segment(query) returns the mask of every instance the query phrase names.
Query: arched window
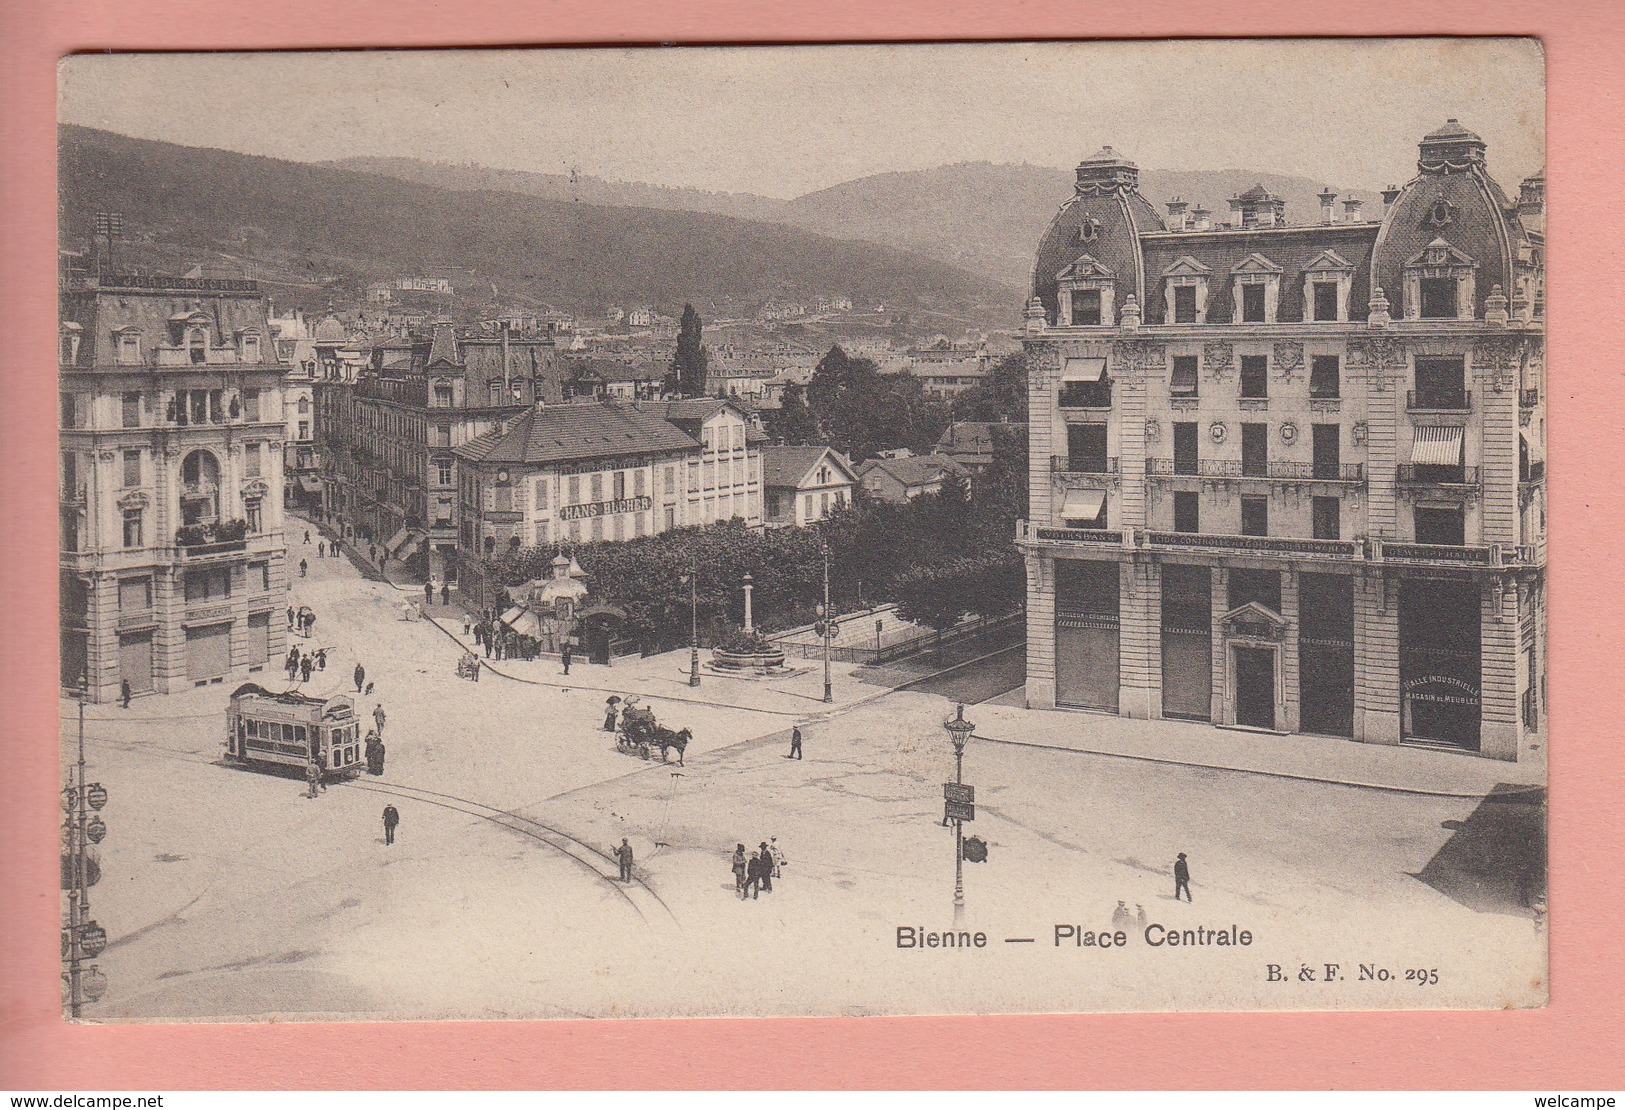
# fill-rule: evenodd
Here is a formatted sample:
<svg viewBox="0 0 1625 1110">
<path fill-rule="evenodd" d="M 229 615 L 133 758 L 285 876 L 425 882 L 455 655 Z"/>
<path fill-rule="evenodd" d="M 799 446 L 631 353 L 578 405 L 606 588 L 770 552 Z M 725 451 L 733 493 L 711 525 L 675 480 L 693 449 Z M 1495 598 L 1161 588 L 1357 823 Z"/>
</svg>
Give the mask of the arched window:
<svg viewBox="0 0 1625 1110">
<path fill-rule="evenodd" d="M 210 451 L 196 449 L 183 458 L 181 470 L 182 486 L 180 498 L 183 524 L 192 525 L 213 523 L 219 521 L 219 507 L 220 469 L 218 461 Z"/>
</svg>

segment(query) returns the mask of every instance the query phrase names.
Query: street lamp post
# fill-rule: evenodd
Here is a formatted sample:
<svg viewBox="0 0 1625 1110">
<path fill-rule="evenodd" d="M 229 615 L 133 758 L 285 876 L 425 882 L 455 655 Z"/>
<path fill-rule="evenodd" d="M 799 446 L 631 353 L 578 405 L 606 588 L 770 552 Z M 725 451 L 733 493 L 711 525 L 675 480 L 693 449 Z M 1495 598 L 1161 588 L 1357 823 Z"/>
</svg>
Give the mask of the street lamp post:
<svg viewBox="0 0 1625 1110">
<path fill-rule="evenodd" d="M 823 563 L 823 602 L 822 613 L 824 625 L 823 630 L 824 678 L 823 703 L 833 703 L 831 672 L 831 636 L 833 629 L 833 613 L 830 606 L 829 567 L 829 552 L 827 544 L 822 547 Z"/>
<path fill-rule="evenodd" d="M 747 633 L 753 631 L 752 595 L 753 591 L 753 576 L 747 571 L 742 580 L 744 600 L 744 629 Z"/>
<path fill-rule="evenodd" d="M 956 763 L 955 785 L 963 785 L 962 764 L 965 747 L 974 731 L 975 726 L 964 718 L 964 705 L 959 704 L 955 717 L 946 721 L 943 725 L 949 733 L 954 750 Z M 955 882 L 953 904 L 953 920 L 956 927 L 963 923 L 965 909 L 963 883 L 964 842 L 963 835 L 963 817 L 954 818 L 955 834 Z"/>
<path fill-rule="evenodd" d="M 694 557 L 690 576 L 691 594 L 691 656 L 689 682 L 689 687 L 699 687 L 701 683 L 699 669 L 699 654 L 697 630 L 697 553 Z"/>
</svg>

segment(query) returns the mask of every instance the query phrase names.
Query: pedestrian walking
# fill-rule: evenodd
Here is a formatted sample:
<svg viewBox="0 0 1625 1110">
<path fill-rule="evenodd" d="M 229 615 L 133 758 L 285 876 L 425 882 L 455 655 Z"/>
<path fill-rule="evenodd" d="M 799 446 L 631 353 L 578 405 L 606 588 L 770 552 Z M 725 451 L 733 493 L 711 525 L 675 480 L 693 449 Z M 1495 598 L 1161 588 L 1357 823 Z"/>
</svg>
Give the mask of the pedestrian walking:
<svg viewBox="0 0 1625 1110">
<path fill-rule="evenodd" d="M 786 862 L 777 843 L 776 838 L 770 837 L 768 851 L 772 861 L 772 870 L 771 874 L 773 878 L 780 878 L 782 874 L 782 869 Z"/>
<path fill-rule="evenodd" d="M 632 880 L 633 851 L 625 837 L 620 845 L 613 851 L 619 863 L 620 881 L 627 884 Z"/>
<path fill-rule="evenodd" d="M 573 657 L 572 647 L 567 640 L 562 646 L 561 653 L 561 657 L 563 668 L 563 674 L 568 677 Z"/>
<path fill-rule="evenodd" d="M 364 667 L 358 663 L 355 668 L 353 675 L 357 693 L 362 691 L 365 675 Z"/>
<path fill-rule="evenodd" d="M 463 633 L 465 637 L 470 636 L 473 632 L 472 618 L 466 613 L 463 624 Z M 477 644 L 477 636 L 476 641 Z"/>
<path fill-rule="evenodd" d="M 449 607 L 450 601 L 449 586 L 449 582 L 443 582 L 440 589 L 442 607 Z"/>
<path fill-rule="evenodd" d="M 766 842 L 762 842 L 759 847 L 760 867 L 760 889 L 764 892 L 771 893 L 774 868 L 774 859 Z"/>
<path fill-rule="evenodd" d="M 798 760 L 802 759 L 802 734 L 798 724 L 792 727 L 790 751 L 785 758 Z"/>
<path fill-rule="evenodd" d="M 425 582 L 424 586 L 425 604 L 426 609 L 433 605 L 434 595 L 434 586 L 432 580 Z"/>
<path fill-rule="evenodd" d="M 385 807 L 382 814 L 386 845 L 393 845 L 395 832 L 399 822 L 399 813 L 391 803 Z"/>
<path fill-rule="evenodd" d="M 311 532 L 307 529 L 304 533 L 304 545 L 311 545 Z"/>
<path fill-rule="evenodd" d="M 762 869 L 763 863 L 760 853 L 752 853 L 746 865 L 746 880 L 744 886 L 741 890 L 741 899 L 750 898 L 755 899 L 759 897 L 762 880 Z"/>
<path fill-rule="evenodd" d="M 1112 926 L 1114 931 L 1127 933 L 1133 926 L 1133 918 L 1124 901 L 1119 900 L 1117 906 L 1112 915 Z"/>
<path fill-rule="evenodd" d="M 604 721 L 603 730 L 611 733 L 615 732 L 619 701 L 619 697 L 611 696 L 606 702 L 606 711 Z"/>
<path fill-rule="evenodd" d="M 382 774 L 383 764 L 383 757 L 382 744 L 374 730 L 369 730 L 366 737 L 364 751 L 368 774 L 377 776 Z"/>
<path fill-rule="evenodd" d="M 377 548 L 375 544 L 369 543 L 369 552 L 370 558 L 374 563 L 378 562 Z"/>
<path fill-rule="evenodd" d="M 286 611 L 287 619 L 287 626 L 289 630 L 293 630 L 295 623 L 295 618 L 296 614 L 293 607 L 289 606 Z"/>
<path fill-rule="evenodd" d="M 311 656 L 307 655 L 301 659 L 300 668 L 301 680 L 305 682 L 309 682 L 312 672 L 314 661 Z"/>
<path fill-rule="evenodd" d="M 373 715 L 375 720 L 376 728 L 380 738 L 386 722 L 386 714 L 381 702 L 374 707 Z"/>
<path fill-rule="evenodd" d="M 1190 889 L 1190 875 L 1185 853 L 1181 852 L 1177 857 L 1173 870 L 1176 887 L 1174 899 L 1179 900 L 1180 891 L 1183 891 L 1188 902 L 1193 901 Z"/>
<path fill-rule="evenodd" d="M 128 679 L 122 679 L 120 686 L 120 699 L 122 708 L 128 709 L 132 696 L 132 689 Z"/>
<path fill-rule="evenodd" d="M 384 774 L 387 751 L 386 745 L 380 738 L 375 739 L 376 770 L 371 773 L 377 776 L 381 776 Z"/>
<path fill-rule="evenodd" d="M 300 574 L 301 577 L 306 577 L 308 574 L 308 561 L 302 557 L 299 564 Z"/>
<path fill-rule="evenodd" d="M 316 669 L 320 671 L 325 671 L 327 651 L 326 647 L 316 651 Z"/>
<path fill-rule="evenodd" d="M 1135 926 L 1137 931 L 1141 938 L 1143 938 L 1148 924 L 1148 916 L 1142 904 L 1136 904 Z"/>
<path fill-rule="evenodd" d="M 747 862 L 745 848 L 742 843 L 738 843 L 732 858 L 732 868 L 736 885 L 736 891 L 742 895 L 745 887 L 747 874 Z"/>
</svg>

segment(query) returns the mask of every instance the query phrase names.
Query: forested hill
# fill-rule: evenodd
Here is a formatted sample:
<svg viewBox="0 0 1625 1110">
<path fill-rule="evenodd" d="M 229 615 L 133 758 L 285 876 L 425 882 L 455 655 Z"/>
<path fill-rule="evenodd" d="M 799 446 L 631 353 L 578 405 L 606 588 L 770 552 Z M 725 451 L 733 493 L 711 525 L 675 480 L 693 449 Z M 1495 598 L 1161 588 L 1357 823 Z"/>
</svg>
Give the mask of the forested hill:
<svg viewBox="0 0 1625 1110">
<path fill-rule="evenodd" d="M 1020 292 L 950 265 L 879 244 L 837 240 L 800 229 L 697 212 L 597 206 L 500 192 L 451 190 L 336 168 L 142 140 L 74 126 L 60 127 L 60 215 L 63 247 L 86 245 L 97 210 L 124 213 L 129 258 L 176 247 L 264 264 L 293 274 L 336 275 L 350 293 L 368 281 L 422 271 L 448 276 L 474 293 L 496 285 L 503 299 L 525 299 L 581 311 L 609 304 L 646 303 L 673 313 L 687 300 L 706 311 L 772 297 L 844 293 L 861 302 L 1010 320 L 1020 306 Z"/>
</svg>

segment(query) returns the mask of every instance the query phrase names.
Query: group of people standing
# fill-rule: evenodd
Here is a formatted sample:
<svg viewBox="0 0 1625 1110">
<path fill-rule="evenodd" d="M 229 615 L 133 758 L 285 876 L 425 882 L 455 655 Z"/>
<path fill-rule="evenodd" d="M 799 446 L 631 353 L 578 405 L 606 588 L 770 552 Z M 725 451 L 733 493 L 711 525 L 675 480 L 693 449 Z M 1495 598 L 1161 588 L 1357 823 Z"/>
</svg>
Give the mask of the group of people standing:
<svg viewBox="0 0 1625 1110">
<path fill-rule="evenodd" d="M 315 545 L 317 558 L 336 558 L 341 556 L 339 540 L 329 540 L 318 535 Z M 304 545 L 312 545 L 312 534 L 307 528 L 304 538 Z"/>
<path fill-rule="evenodd" d="M 471 634 L 476 644 L 484 649 L 486 659 L 500 660 L 513 659 L 532 661 L 542 653 L 542 642 L 534 637 L 521 633 L 502 623 L 494 609 L 486 611 L 478 620 L 470 617 L 465 620 L 465 634 Z"/>
<path fill-rule="evenodd" d="M 285 669 L 291 682 L 308 682 L 314 672 L 325 671 L 327 648 L 321 648 L 314 651 L 301 653 L 299 645 L 292 645 L 285 660 Z"/>
<path fill-rule="evenodd" d="M 316 621 L 315 613 L 304 607 L 297 611 L 290 605 L 286 611 L 288 626 L 289 631 L 297 631 L 303 636 L 307 638 L 311 635 Z"/>
<path fill-rule="evenodd" d="M 771 842 L 761 842 L 757 850 L 747 856 L 745 845 L 738 843 L 732 858 L 732 870 L 735 878 L 736 888 L 741 900 L 758 898 L 761 892 L 773 893 L 772 880 L 781 876 L 784 863 L 783 855 L 779 850 L 775 838 L 770 838 Z"/>
</svg>

